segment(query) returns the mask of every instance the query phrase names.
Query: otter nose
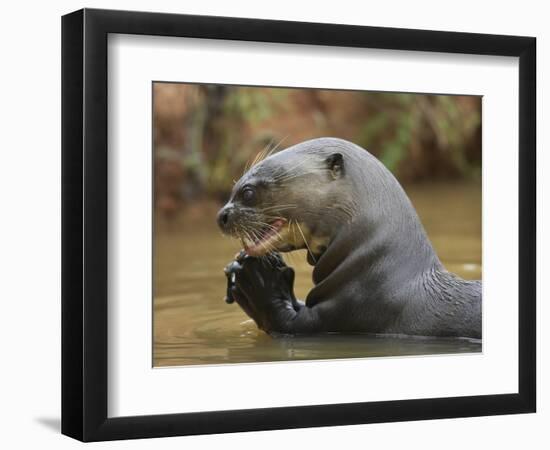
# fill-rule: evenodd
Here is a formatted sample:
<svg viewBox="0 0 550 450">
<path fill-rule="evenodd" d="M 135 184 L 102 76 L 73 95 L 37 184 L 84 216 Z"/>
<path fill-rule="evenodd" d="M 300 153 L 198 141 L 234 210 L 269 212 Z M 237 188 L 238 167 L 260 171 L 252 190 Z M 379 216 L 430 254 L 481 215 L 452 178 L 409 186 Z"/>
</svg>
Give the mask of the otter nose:
<svg viewBox="0 0 550 450">
<path fill-rule="evenodd" d="M 217 219 L 218 224 L 220 228 L 224 231 L 228 228 L 230 220 L 231 211 L 231 207 L 225 206 L 218 212 Z"/>
</svg>

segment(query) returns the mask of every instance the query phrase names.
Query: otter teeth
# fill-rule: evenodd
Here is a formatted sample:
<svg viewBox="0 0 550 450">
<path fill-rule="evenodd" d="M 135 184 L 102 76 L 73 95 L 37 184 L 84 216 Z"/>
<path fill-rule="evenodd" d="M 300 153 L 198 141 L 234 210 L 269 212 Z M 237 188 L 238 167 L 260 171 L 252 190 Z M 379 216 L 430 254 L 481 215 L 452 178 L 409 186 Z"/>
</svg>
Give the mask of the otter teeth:
<svg viewBox="0 0 550 450">
<path fill-rule="evenodd" d="M 243 239 L 244 249 L 249 256 L 260 256 L 267 252 L 270 247 L 269 247 L 278 237 L 278 233 L 282 228 L 286 221 L 279 219 L 270 224 L 269 228 L 262 233 L 258 238 L 251 239 L 247 238 Z"/>
</svg>

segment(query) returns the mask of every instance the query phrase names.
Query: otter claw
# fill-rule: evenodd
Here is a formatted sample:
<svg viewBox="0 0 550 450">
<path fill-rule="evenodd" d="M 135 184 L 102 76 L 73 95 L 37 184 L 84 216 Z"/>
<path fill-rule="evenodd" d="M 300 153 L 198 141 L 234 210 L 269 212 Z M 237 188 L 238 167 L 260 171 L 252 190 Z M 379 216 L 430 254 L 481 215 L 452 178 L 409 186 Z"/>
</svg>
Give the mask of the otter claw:
<svg viewBox="0 0 550 450">
<path fill-rule="evenodd" d="M 239 261 L 239 254 L 237 259 L 229 264 L 224 268 L 224 272 L 226 276 L 227 282 L 227 286 L 226 295 L 224 301 L 229 304 L 234 303 L 235 299 L 233 298 L 232 289 L 235 285 L 236 273 L 242 269 L 242 267 Z M 240 260 L 242 261 L 242 257 Z"/>
</svg>

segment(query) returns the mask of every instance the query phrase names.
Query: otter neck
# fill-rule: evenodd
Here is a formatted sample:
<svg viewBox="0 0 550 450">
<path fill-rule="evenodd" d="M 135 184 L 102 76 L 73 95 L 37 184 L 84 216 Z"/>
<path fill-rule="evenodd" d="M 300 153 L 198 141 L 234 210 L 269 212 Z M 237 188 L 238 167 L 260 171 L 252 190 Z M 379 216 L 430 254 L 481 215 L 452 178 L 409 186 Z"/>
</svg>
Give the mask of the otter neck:
<svg viewBox="0 0 550 450">
<path fill-rule="evenodd" d="M 412 206 L 403 211 L 391 213 L 374 218 L 365 216 L 366 214 L 359 215 L 349 224 L 344 224 L 331 239 L 325 251 L 318 255 L 314 255 L 316 260 L 313 277 L 316 284 L 328 277 L 335 270 L 346 265 L 355 266 L 354 272 L 359 266 L 363 272 L 362 277 L 366 275 L 367 285 L 375 287 L 382 284 L 399 285 L 421 274 L 435 270 L 442 270 L 443 268 Z"/>
</svg>

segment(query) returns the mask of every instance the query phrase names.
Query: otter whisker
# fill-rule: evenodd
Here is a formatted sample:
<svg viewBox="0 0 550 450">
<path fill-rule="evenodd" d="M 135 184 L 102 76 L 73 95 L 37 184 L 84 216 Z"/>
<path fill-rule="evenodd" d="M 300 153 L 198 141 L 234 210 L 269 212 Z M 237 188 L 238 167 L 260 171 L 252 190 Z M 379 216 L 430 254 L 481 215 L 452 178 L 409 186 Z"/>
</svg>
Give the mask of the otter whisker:
<svg viewBox="0 0 550 450">
<path fill-rule="evenodd" d="M 276 182 L 281 183 L 293 179 L 306 175 L 310 175 L 311 173 L 316 172 L 327 171 L 328 169 L 321 167 L 308 167 L 307 170 L 299 171 L 295 170 L 300 167 L 303 163 L 300 164 L 300 165 L 293 168 L 285 173 L 279 175 L 275 177 L 273 177 Z"/>
<path fill-rule="evenodd" d="M 305 158 L 295 165 L 287 168 L 283 168 L 272 176 L 276 179 L 290 174 L 295 174 L 299 168 L 310 162 L 311 162 L 311 158 L 305 157 Z M 316 167 L 311 167 L 314 168 Z"/>
<path fill-rule="evenodd" d="M 270 220 L 270 221 L 274 222 L 280 220 L 284 221 L 288 220 L 281 216 L 277 216 L 265 215 L 266 219 Z"/>
<path fill-rule="evenodd" d="M 270 220 L 280 219 L 283 220 L 287 220 L 283 218 L 285 217 L 278 215 L 263 214 L 262 216 Z M 264 222 L 265 224 L 265 221 Z"/>
<path fill-rule="evenodd" d="M 298 240 L 296 234 L 296 221 L 294 221 L 293 220 L 291 229 L 293 236 L 294 242 L 298 242 Z"/>
<path fill-rule="evenodd" d="M 242 234 L 244 234 L 244 238 L 249 241 L 252 241 L 252 238 L 248 230 L 243 228 L 242 230 Z M 241 238 L 243 246 L 246 246 L 245 242 Z"/>
<path fill-rule="evenodd" d="M 258 225 L 262 227 L 267 227 L 271 229 L 275 229 L 275 227 L 271 224 L 264 221 L 253 220 L 251 219 L 250 218 L 249 223 Z M 280 217 L 276 217 L 275 219 L 281 219 Z M 269 217 L 268 215 L 267 217 Z"/>
<path fill-rule="evenodd" d="M 258 211 L 263 213 L 268 211 L 275 210 L 288 209 L 297 208 L 297 205 L 295 204 L 289 204 L 285 205 L 277 205 L 269 207 L 264 208 L 262 209 L 258 209 Z"/>
<path fill-rule="evenodd" d="M 311 256 L 315 264 L 317 262 L 315 257 L 308 244 L 304 234 L 298 222 L 296 222 L 296 224 L 300 233 L 307 248 L 307 249 Z"/>
<path fill-rule="evenodd" d="M 291 229 L 293 233 L 293 237 L 295 242 L 297 241 L 296 236 L 296 232 L 295 228 L 297 228 L 293 225 L 295 225 L 294 221 L 291 221 L 291 225 L 292 225 Z"/>
<path fill-rule="evenodd" d="M 260 242 L 262 241 L 260 233 L 255 229 L 251 229 L 250 231 L 253 239 L 253 242 Z"/>
<path fill-rule="evenodd" d="M 304 176 L 311 174 L 311 170 L 310 172 L 306 172 L 293 175 L 289 175 L 278 179 L 276 179 L 276 183 L 277 183 L 280 185 L 290 180 L 291 180 Z"/>
<path fill-rule="evenodd" d="M 254 228 L 250 228 L 250 230 L 249 231 L 252 237 L 253 242 L 261 241 L 261 235 L 258 230 Z"/>
<path fill-rule="evenodd" d="M 305 170 L 301 172 L 297 173 L 290 173 L 286 175 L 278 177 L 274 181 L 280 185 L 284 185 L 284 183 L 297 178 L 311 175 L 313 172 L 323 170 L 325 169 L 319 169 L 313 168 L 310 170 Z"/>
<path fill-rule="evenodd" d="M 272 208 L 274 209 L 266 210 L 258 210 L 258 211 L 262 217 L 268 220 L 272 221 L 276 219 L 279 219 L 288 220 L 286 219 L 280 215 L 272 215 L 283 211 L 278 210 L 280 209 L 278 208 Z M 284 208 L 281 210 L 286 211 L 297 208 L 297 206 L 295 207 L 291 207 Z"/>
<path fill-rule="evenodd" d="M 251 165 L 251 167 L 253 167 L 260 162 L 265 158 L 266 151 L 265 147 L 264 149 L 257 153 Z"/>
<path fill-rule="evenodd" d="M 287 168 L 285 167 L 281 167 L 277 168 L 277 170 L 273 175 L 273 179 L 277 180 L 278 179 L 285 176 L 286 175 L 290 175 L 296 173 L 296 169 L 309 162 L 313 159 L 312 157 L 308 155 L 304 155 L 303 159 L 297 164 L 293 166 Z"/>
<path fill-rule="evenodd" d="M 257 230 L 247 225 L 246 227 L 243 227 L 246 237 L 250 242 L 254 242 L 259 240 L 260 236 Z"/>
<path fill-rule="evenodd" d="M 251 168 L 271 155 L 276 148 L 277 148 L 281 141 L 274 147 L 270 149 L 269 148 L 273 142 L 273 138 L 271 138 L 269 142 L 261 151 L 257 153 L 249 168 Z"/>
<path fill-rule="evenodd" d="M 269 224 L 257 222 L 251 221 L 251 223 L 258 225 L 261 227 L 268 229 L 269 229 L 269 231 L 275 232 L 277 231 L 276 227 L 273 226 Z M 261 235 L 258 236 L 261 237 Z"/>
<path fill-rule="evenodd" d="M 274 141 L 274 136 L 272 136 L 269 141 L 264 148 L 263 151 L 266 151 L 267 149 L 267 155 L 270 156 L 268 155 L 272 152 L 273 148 L 276 148 L 278 144 L 273 147 L 270 146 L 272 146 L 272 145 Z M 269 148 L 271 147 L 271 149 Z"/>
<path fill-rule="evenodd" d="M 250 156 L 245 163 L 245 166 L 244 164 L 242 175 L 243 175 L 249 170 L 250 166 Z"/>
<path fill-rule="evenodd" d="M 346 216 L 348 220 L 353 218 L 355 211 L 354 206 L 348 205 L 343 203 L 328 207 L 327 206 L 323 207 L 319 207 L 316 213 L 320 218 L 327 212 L 332 213 L 336 210 L 342 212 Z"/>
<path fill-rule="evenodd" d="M 272 155 L 281 145 L 289 136 L 290 135 L 287 135 L 284 137 L 267 153 L 266 158 Z M 270 145 L 273 140 L 273 138 L 270 142 Z"/>
<path fill-rule="evenodd" d="M 260 240 L 259 243 L 266 252 L 266 254 L 270 253 L 273 249 L 272 245 L 267 243 L 262 240 Z"/>
<path fill-rule="evenodd" d="M 254 240 L 253 242 L 256 242 L 260 244 L 261 246 L 265 251 L 264 257 L 265 256 L 266 256 L 273 250 L 272 245 L 261 240 L 261 238 L 257 233 L 253 232 Z"/>
<path fill-rule="evenodd" d="M 251 159 L 250 156 L 247 160 L 243 170 L 243 175 L 252 167 L 256 164 L 260 153 L 265 152 L 266 149 L 270 146 L 273 141 L 273 137 L 268 143 L 261 151 L 256 154 L 251 163 Z"/>
<path fill-rule="evenodd" d="M 267 149 L 273 144 L 274 140 L 274 136 L 270 136 L 272 137 L 269 140 L 269 141 L 265 146 L 263 150 Z"/>
<path fill-rule="evenodd" d="M 309 155 L 305 154 L 307 155 L 303 155 L 301 159 L 296 165 L 288 167 L 284 167 L 280 168 L 278 173 L 275 174 L 275 176 L 279 176 L 284 175 L 288 173 L 292 173 L 294 171 L 298 168 L 316 159 L 313 155 Z M 326 168 L 323 166 L 319 166 L 319 168 Z M 312 168 L 308 168 L 308 170 L 310 169 Z"/>
</svg>

